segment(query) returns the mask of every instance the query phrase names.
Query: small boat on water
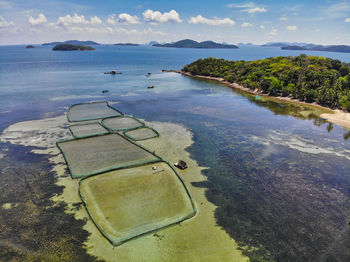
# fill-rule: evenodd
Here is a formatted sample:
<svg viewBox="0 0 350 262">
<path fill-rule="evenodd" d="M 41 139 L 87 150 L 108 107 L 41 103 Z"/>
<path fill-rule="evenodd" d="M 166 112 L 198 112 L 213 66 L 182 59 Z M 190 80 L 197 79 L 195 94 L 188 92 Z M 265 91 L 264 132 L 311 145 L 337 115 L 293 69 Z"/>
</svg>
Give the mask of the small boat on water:
<svg viewBox="0 0 350 262">
<path fill-rule="evenodd" d="M 111 74 L 115 75 L 116 74 L 122 74 L 122 72 L 119 72 L 115 70 L 111 70 L 113 71 L 105 72 L 103 73 L 106 74 Z"/>
<path fill-rule="evenodd" d="M 149 89 L 154 88 L 153 84 L 152 86 L 148 86 L 147 88 Z"/>
<path fill-rule="evenodd" d="M 102 90 L 102 93 L 108 93 L 110 91 L 108 90 Z"/>
<path fill-rule="evenodd" d="M 144 76 L 149 77 L 150 77 L 152 73 L 149 72 Z"/>
</svg>

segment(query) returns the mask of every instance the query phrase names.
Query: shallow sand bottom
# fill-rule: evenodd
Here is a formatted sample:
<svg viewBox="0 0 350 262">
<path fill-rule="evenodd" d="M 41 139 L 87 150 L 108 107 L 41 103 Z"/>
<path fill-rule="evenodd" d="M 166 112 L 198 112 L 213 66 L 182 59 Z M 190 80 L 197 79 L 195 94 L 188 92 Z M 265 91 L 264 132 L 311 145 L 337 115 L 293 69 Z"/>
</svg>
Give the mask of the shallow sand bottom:
<svg viewBox="0 0 350 262">
<path fill-rule="evenodd" d="M 187 162 L 189 168 L 182 171 L 178 170 L 178 174 L 182 177 L 192 196 L 199 212 L 196 216 L 177 225 L 166 228 L 152 234 L 148 234 L 132 240 L 118 247 L 113 247 L 99 231 L 94 224 L 83 207 L 77 210 L 73 204 L 81 202 L 78 192 L 78 179 L 72 179 L 67 175 L 65 162 L 54 143 L 58 138 L 58 134 L 67 136 L 66 117 L 55 118 L 23 122 L 15 124 L 6 129 L 0 138 L 0 140 L 25 145 L 42 146 L 43 150 L 34 150 L 38 153 L 52 154 L 51 161 L 56 164 L 54 170 L 58 176 L 57 184 L 65 187 L 63 193 L 54 197 L 56 204 L 63 200 L 67 205 L 66 213 L 72 213 L 78 219 L 86 219 L 87 223 L 83 228 L 92 234 L 86 242 L 87 252 L 107 261 L 248 261 L 248 258 L 242 255 L 233 239 L 222 229 L 216 223 L 214 216 L 215 206 L 207 201 L 204 188 L 192 187 L 191 183 L 206 180 L 201 172 L 204 168 L 199 166 L 184 149 L 193 144 L 191 132 L 183 126 L 170 123 L 151 122 L 146 124 L 156 129 L 161 137 L 138 142 L 172 164 L 181 159 Z M 45 141 L 41 140 L 44 136 Z"/>
<path fill-rule="evenodd" d="M 321 114 L 321 117 L 325 118 L 328 121 L 339 125 L 344 127 L 348 129 L 350 129 L 350 113 L 346 113 L 342 111 L 338 110 L 333 110 L 334 113 L 332 114 Z"/>
</svg>

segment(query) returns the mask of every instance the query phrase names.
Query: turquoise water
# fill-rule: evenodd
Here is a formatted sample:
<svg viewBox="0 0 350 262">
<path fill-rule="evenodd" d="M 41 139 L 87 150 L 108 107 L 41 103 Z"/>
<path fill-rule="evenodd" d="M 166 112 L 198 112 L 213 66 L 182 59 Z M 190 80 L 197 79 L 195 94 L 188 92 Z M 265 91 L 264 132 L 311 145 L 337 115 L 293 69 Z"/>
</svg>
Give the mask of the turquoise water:
<svg viewBox="0 0 350 262">
<path fill-rule="evenodd" d="M 167 121 L 183 124 L 193 131 L 195 144 L 187 149 L 201 165 L 211 167 L 205 172 L 209 182 L 197 184 L 208 188 L 207 198 L 218 206 L 216 213 L 218 224 L 243 245 L 262 246 L 256 255 L 265 258 L 273 258 L 278 261 L 321 261 L 333 258 L 335 260 L 350 257 L 347 247 L 350 242 L 348 238 L 350 214 L 350 140 L 345 140 L 349 132 L 338 125 L 331 125 L 308 113 L 312 109 L 285 103 L 255 100 L 251 97 L 240 94 L 224 86 L 209 82 L 190 79 L 174 73 L 161 73 L 161 69 L 180 69 L 184 65 L 197 59 L 212 56 L 229 59 L 240 59 L 251 60 L 282 55 L 297 55 L 305 52 L 281 50 L 277 48 L 246 47 L 235 50 L 211 50 L 100 46 L 94 52 L 52 52 L 49 46 L 26 49 L 22 46 L 1 46 L 0 51 L 0 131 L 13 122 L 62 115 L 71 104 L 88 101 L 105 99 L 116 102 L 115 106 L 122 111 L 150 121 Z M 350 54 L 318 52 L 307 52 L 313 55 L 322 55 L 350 62 Z M 120 70 L 123 75 L 104 75 L 103 71 Z M 152 72 L 151 78 L 145 77 L 146 72 Z M 154 89 L 146 89 L 150 85 L 155 85 Z M 109 93 L 100 92 L 107 89 Z"/>
</svg>

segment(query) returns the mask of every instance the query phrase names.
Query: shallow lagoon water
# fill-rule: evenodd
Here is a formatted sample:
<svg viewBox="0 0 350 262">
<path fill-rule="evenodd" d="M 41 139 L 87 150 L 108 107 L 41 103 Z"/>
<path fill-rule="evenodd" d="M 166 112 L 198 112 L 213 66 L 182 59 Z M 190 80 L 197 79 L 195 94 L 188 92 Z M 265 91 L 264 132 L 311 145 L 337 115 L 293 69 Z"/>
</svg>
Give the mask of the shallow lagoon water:
<svg viewBox="0 0 350 262">
<path fill-rule="evenodd" d="M 318 109 L 267 99 L 256 101 L 253 96 L 243 95 L 226 87 L 212 82 L 195 80 L 173 73 L 161 73 L 161 69 L 177 69 L 198 58 L 213 56 L 231 59 L 243 59 L 250 60 L 280 55 L 299 55 L 298 51 L 283 51 L 276 48 L 247 47 L 236 50 L 207 50 L 167 49 L 147 47 L 99 47 L 93 52 L 52 52 L 49 47 L 39 47 L 29 50 L 22 46 L 0 47 L 0 130 L 15 122 L 64 114 L 68 106 L 74 103 L 105 99 L 115 102 L 114 106 L 127 114 L 132 114 L 150 121 L 163 121 L 183 124 L 193 132 L 195 142 L 188 150 L 201 165 L 211 167 L 205 173 L 210 181 L 197 184 L 208 188 L 207 198 L 218 206 L 216 216 L 219 224 L 243 246 L 260 247 L 260 251 L 251 252 L 261 257 L 279 259 L 286 258 L 291 261 L 303 261 L 350 258 L 346 248 L 350 243 L 347 237 L 348 231 L 350 188 L 349 180 L 350 168 L 350 143 L 345 138 L 349 132 L 339 126 L 330 124 L 317 117 Z M 350 54 L 310 52 L 308 54 L 331 57 L 350 62 Z M 123 71 L 123 75 L 104 75 L 103 72 L 113 70 Z M 145 77 L 146 72 L 152 72 L 151 78 Z M 154 89 L 148 90 L 147 85 L 155 85 Z M 101 94 L 104 89 L 110 90 L 105 94 Z"/>
</svg>

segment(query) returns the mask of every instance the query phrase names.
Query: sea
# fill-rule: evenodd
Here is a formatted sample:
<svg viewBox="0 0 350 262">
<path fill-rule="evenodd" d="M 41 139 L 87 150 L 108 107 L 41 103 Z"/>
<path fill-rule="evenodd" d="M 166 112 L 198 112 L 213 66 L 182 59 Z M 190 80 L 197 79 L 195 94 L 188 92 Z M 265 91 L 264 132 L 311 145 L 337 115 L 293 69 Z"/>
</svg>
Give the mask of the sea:
<svg viewBox="0 0 350 262">
<path fill-rule="evenodd" d="M 350 131 L 319 118 L 320 109 L 269 99 L 259 99 L 211 81 L 197 80 L 174 73 L 163 73 L 161 69 L 178 69 L 200 58 L 213 57 L 235 60 L 252 60 L 278 56 L 295 56 L 302 53 L 333 58 L 345 62 L 350 62 L 350 54 L 342 53 L 283 50 L 271 47 L 244 46 L 237 49 L 190 49 L 160 48 L 148 46 L 96 46 L 96 51 L 80 52 L 66 52 L 52 51 L 50 46 L 36 46 L 30 50 L 18 44 L 17 46 L 0 46 L 0 132 L 10 125 L 19 122 L 63 115 L 71 104 L 100 100 L 107 100 L 124 113 L 150 121 L 171 122 L 186 126 L 193 134 L 194 144 L 187 149 L 198 164 L 209 168 L 204 173 L 209 181 L 195 185 L 207 188 L 206 197 L 218 207 L 215 214 L 218 224 L 243 245 L 263 246 L 264 252 L 278 261 L 284 257 L 291 261 L 321 261 L 331 258 L 349 261 L 350 179 Z M 121 71 L 121 75 L 103 74 L 112 70 Z"/>
</svg>

